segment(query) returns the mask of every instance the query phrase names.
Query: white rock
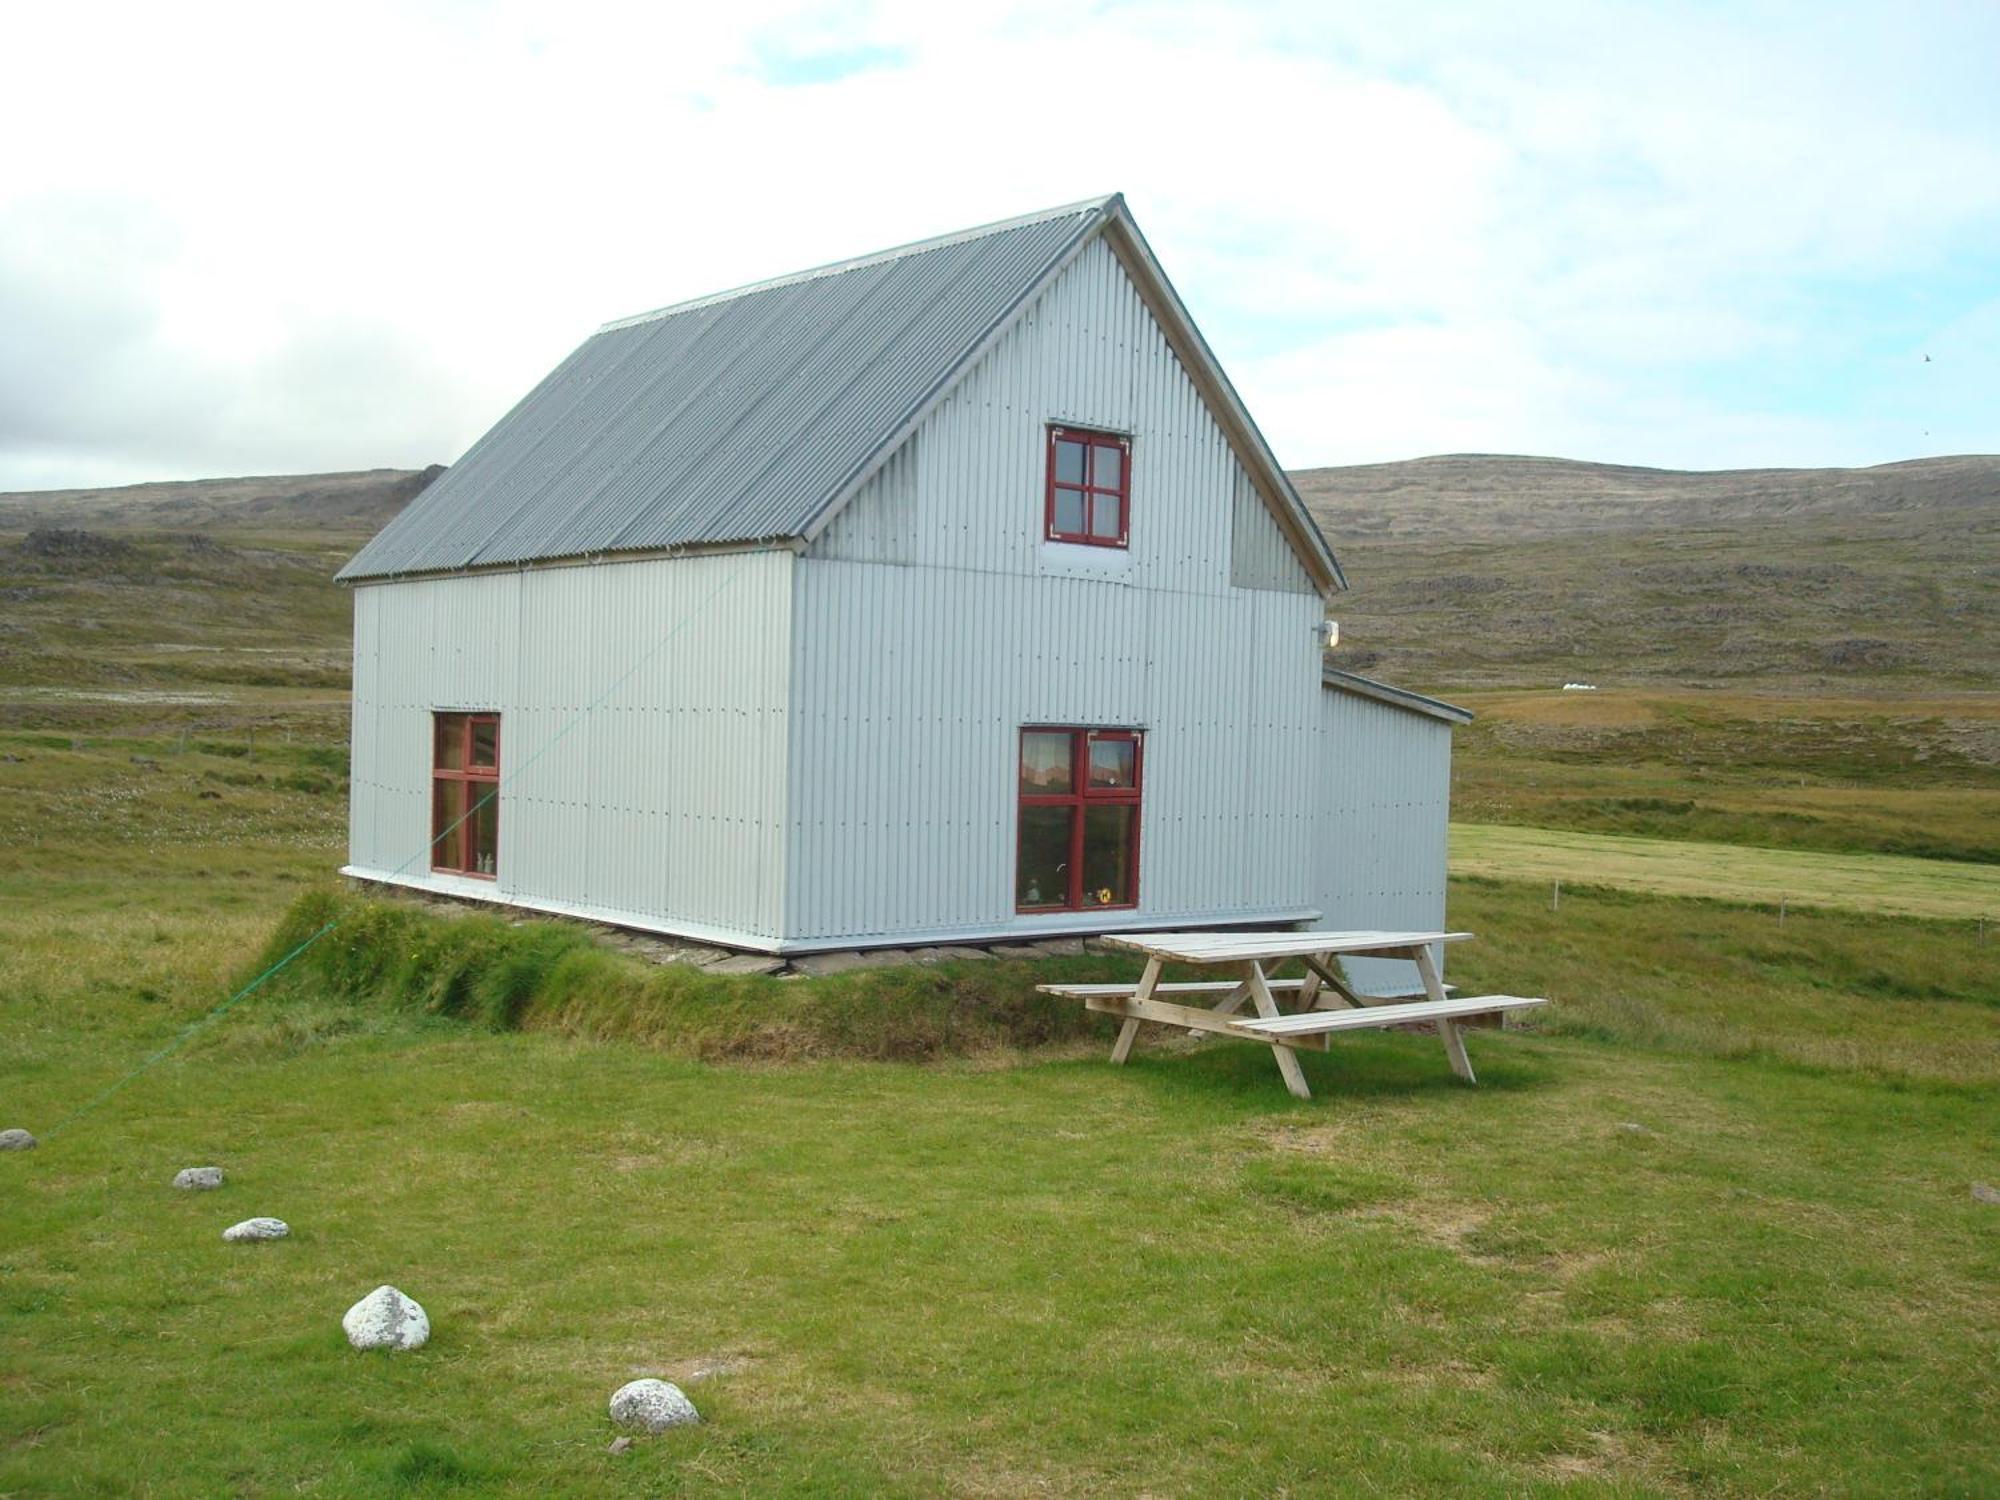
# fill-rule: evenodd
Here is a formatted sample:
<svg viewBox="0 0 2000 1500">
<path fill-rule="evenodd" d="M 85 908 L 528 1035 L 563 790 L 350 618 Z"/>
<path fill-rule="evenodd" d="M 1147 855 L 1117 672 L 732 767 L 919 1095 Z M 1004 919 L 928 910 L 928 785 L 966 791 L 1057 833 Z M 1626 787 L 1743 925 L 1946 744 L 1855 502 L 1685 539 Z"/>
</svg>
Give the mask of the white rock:
<svg viewBox="0 0 2000 1500">
<path fill-rule="evenodd" d="M 430 1332 L 429 1321 L 422 1307 L 393 1286 L 383 1285 L 353 1305 L 342 1318 L 342 1326 L 351 1345 L 358 1350 L 419 1348 L 427 1342 Z"/>
<path fill-rule="evenodd" d="M 643 1378 L 626 1384 L 613 1394 L 609 1403 L 609 1414 L 614 1422 L 656 1433 L 677 1426 L 699 1422 L 699 1415 L 695 1407 L 677 1385 L 654 1378 Z"/>
<path fill-rule="evenodd" d="M 219 1188 L 225 1177 L 221 1168 L 212 1166 L 186 1168 L 178 1172 L 173 1180 L 173 1187 L 184 1190 L 203 1190 Z"/>
<path fill-rule="evenodd" d="M 225 1229 L 222 1234 L 224 1241 L 232 1242 L 264 1241 L 280 1239 L 289 1236 L 289 1227 L 283 1220 L 269 1217 L 253 1217 Z"/>
<path fill-rule="evenodd" d="M 38 1140 L 27 1130 L 19 1128 L 0 1129 L 0 1150 L 23 1150 L 36 1148 Z"/>
</svg>

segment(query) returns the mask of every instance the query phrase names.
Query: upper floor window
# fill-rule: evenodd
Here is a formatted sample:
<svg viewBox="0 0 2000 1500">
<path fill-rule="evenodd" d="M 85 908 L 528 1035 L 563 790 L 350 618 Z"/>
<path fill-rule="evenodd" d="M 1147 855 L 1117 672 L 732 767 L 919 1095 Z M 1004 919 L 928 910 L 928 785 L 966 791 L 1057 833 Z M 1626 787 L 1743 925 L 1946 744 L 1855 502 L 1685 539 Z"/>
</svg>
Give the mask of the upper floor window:
<svg viewBox="0 0 2000 1500">
<path fill-rule="evenodd" d="M 500 720 L 498 714 L 435 713 L 432 824 L 432 869 L 491 878 L 497 871 L 497 850 Z"/>
<path fill-rule="evenodd" d="M 1046 535 L 1048 540 L 1121 548 L 1128 546 L 1130 478 L 1130 439 L 1116 434 L 1053 425 L 1048 432 Z"/>
</svg>

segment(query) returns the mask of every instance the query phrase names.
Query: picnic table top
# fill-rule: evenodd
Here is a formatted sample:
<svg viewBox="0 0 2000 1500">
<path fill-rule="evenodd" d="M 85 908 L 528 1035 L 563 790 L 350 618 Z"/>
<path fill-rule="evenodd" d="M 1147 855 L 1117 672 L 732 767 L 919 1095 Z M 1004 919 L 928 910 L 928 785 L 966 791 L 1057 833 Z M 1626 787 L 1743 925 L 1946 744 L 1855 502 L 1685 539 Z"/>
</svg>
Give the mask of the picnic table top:
<svg viewBox="0 0 2000 1500">
<path fill-rule="evenodd" d="M 1102 940 L 1109 945 L 1132 949 L 1152 957 L 1191 963 L 1247 962 L 1322 954 L 1398 954 L 1434 943 L 1462 941 L 1474 936 L 1470 932 L 1357 930 L 1307 932 L 1266 930 L 1222 932 L 1146 932 L 1106 935 Z"/>
</svg>

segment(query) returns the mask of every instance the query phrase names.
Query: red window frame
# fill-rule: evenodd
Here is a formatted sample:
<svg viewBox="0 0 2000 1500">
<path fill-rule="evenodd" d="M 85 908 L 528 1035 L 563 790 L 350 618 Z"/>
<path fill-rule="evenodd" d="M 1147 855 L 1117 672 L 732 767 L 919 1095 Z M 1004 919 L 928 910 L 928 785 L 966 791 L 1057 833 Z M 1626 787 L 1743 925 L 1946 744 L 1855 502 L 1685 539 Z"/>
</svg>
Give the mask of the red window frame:
<svg viewBox="0 0 2000 1500">
<path fill-rule="evenodd" d="M 1131 464 L 1131 439 L 1115 433 L 1057 425 L 1048 427 L 1045 461 L 1045 540 L 1121 549 L 1129 547 Z M 1083 483 L 1058 482 L 1057 445 L 1064 441 L 1084 445 Z M 1060 531 L 1057 520 L 1058 491 L 1080 495 L 1083 509 L 1083 531 L 1077 532 Z M 1118 486 L 1110 487 L 1093 484 L 1095 464 L 1094 451 L 1099 448 L 1114 448 L 1120 455 Z M 1116 538 L 1092 534 L 1092 512 L 1100 497 L 1115 498 L 1118 510 L 1118 527 Z"/>
<path fill-rule="evenodd" d="M 431 869 L 489 881 L 497 878 L 498 846 L 498 790 L 501 755 L 501 726 L 499 713 L 434 712 L 431 833 Z M 482 799 L 493 798 L 493 870 L 478 870 L 470 833 L 474 810 Z M 446 805 L 439 788 L 448 782 L 462 785 L 461 806 L 465 809 L 458 821 L 465 829 L 458 841 L 461 862 L 454 864 L 443 861 L 445 840 L 451 830 L 446 824 Z M 493 748 L 491 765 L 474 764 L 475 727 L 491 726 Z M 446 766 L 445 748 L 453 737 L 457 739 L 458 766 Z"/>
<path fill-rule="evenodd" d="M 1141 868 L 1140 854 L 1144 771 L 1144 734 L 1141 730 L 1040 725 L 1023 727 L 1017 740 L 1016 773 L 1017 802 L 1017 911 L 1024 913 L 1071 911 L 1132 910 L 1139 905 Z M 1066 889 L 1062 901 L 1025 905 L 1020 898 L 1020 809 L 1049 806 L 1071 807 Z M 1091 806 L 1126 805 L 1133 809 L 1128 832 L 1129 900 L 1118 902 L 1099 901 L 1083 888 L 1086 812 Z M 1031 793 L 1021 790 L 1021 769 L 1028 735 L 1067 735 L 1070 739 L 1071 787 L 1064 793 Z M 1128 787 L 1091 787 L 1089 757 L 1091 743 L 1101 741 L 1129 742 L 1133 747 L 1132 780 Z"/>
</svg>

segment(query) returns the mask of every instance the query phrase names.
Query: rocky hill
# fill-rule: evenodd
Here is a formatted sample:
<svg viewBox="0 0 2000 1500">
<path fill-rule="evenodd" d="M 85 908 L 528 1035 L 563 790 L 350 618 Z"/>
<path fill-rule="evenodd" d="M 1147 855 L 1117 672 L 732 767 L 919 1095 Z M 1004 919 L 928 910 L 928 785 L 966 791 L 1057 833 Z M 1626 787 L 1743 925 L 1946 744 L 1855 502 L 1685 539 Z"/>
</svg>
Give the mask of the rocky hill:
<svg viewBox="0 0 2000 1500">
<path fill-rule="evenodd" d="M 1303 471 L 1292 476 L 1342 560 L 1354 588 L 1338 602 L 1348 665 L 1433 687 L 1659 682 L 1843 691 L 1871 686 L 2000 687 L 2000 455 L 1954 456 L 1865 468 L 1680 472 L 1526 457 L 1453 455 L 1398 463 Z"/>
<path fill-rule="evenodd" d="M 43 529 L 196 531 L 233 530 L 320 531 L 366 539 L 444 470 L 440 464 L 417 471 L 382 469 L 361 472 L 160 482 L 110 488 L 0 493 L 0 532 Z"/>
<path fill-rule="evenodd" d="M 1302 471 L 1294 476 L 1354 584 L 1337 602 L 1344 665 L 1429 689 L 1661 682 L 1817 691 L 1990 689 L 2000 685 L 2000 455 L 1935 458 L 1862 469 L 1677 472 L 1528 457 L 1453 455 L 1397 463 Z M 0 496 L 0 683 L 182 687 L 221 673 L 334 686 L 345 669 L 347 601 L 330 580 L 338 565 L 441 470 L 433 469 L 214 480 Z"/>
</svg>

